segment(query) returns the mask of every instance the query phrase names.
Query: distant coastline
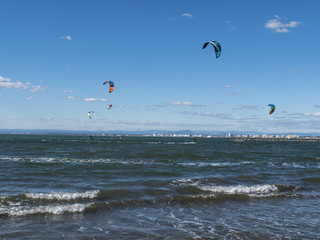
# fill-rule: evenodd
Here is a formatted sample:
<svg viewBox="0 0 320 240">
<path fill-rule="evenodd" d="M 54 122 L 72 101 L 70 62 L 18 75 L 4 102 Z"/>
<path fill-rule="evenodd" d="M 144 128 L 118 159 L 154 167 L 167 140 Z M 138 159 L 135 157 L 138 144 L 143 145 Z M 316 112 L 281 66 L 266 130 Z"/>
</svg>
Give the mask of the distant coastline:
<svg viewBox="0 0 320 240">
<path fill-rule="evenodd" d="M 122 131 L 118 130 L 112 131 L 95 131 L 63 130 L 41 129 L 0 129 L 0 134 L 13 134 L 54 135 L 84 135 L 107 136 L 142 136 L 165 137 L 187 137 L 210 138 L 217 138 L 215 137 L 229 138 L 237 140 L 266 140 L 271 141 L 280 140 L 294 140 L 298 141 L 303 140 L 320 140 L 320 133 L 313 132 L 311 133 L 291 133 L 271 134 L 267 134 L 258 132 L 232 131 L 200 131 L 182 130 L 174 131 L 166 130 L 168 131 L 162 130 L 128 131 Z"/>
</svg>

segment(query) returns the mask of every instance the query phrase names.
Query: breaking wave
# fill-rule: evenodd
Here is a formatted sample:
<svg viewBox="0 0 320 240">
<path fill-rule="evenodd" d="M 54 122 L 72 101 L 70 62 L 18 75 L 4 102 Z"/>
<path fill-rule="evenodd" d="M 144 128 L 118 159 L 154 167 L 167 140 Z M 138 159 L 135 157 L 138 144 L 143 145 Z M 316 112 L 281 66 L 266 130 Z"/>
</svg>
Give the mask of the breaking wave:
<svg viewBox="0 0 320 240">
<path fill-rule="evenodd" d="M 95 203 L 86 201 L 97 197 L 99 193 L 98 189 L 92 191 L 69 193 L 27 193 L 21 194 L 17 196 L 0 196 L 0 215 L 16 216 L 20 216 L 36 214 L 58 214 L 71 213 L 82 212 L 91 207 Z"/>
<path fill-rule="evenodd" d="M 262 194 L 278 192 L 278 188 L 274 185 L 270 184 L 266 184 L 264 185 L 244 186 L 239 185 L 237 186 L 205 186 L 199 187 L 201 190 L 206 191 L 213 193 L 235 194 Z"/>
<path fill-rule="evenodd" d="M 37 214 L 54 214 L 73 213 L 82 212 L 91 207 L 93 203 L 85 204 L 76 203 L 76 204 L 57 205 L 37 206 L 10 206 L 6 207 L 0 206 L 0 216 L 2 215 L 15 216 L 21 216 Z"/>
<path fill-rule="evenodd" d="M 92 191 L 88 191 L 80 193 L 74 192 L 76 193 L 27 193 L 24 195 L 28 198 L 38 199 L 42 199 L 53 200 L 53 199 L 58 200 L 71 200 L 88 198 L 89 199 L 95 198 L 98 196 L 99 190 L 94 190 Z"/>
</svg>

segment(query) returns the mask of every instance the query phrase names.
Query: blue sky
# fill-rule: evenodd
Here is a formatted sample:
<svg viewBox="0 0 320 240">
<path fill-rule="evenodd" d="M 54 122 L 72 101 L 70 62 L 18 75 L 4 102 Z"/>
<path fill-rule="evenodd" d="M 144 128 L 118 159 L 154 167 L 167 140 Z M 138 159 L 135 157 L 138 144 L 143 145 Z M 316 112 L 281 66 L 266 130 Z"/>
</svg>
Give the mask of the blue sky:
<svg viewBox="0 0 320 240">
<path fill-rule="evenodd" d="M 319 21 L 320 0 L 278 0 L 274 1 L 250 0 L 201 1 L 191 0 L 62 0 L 53 1 L 33 0 L 0 0 L 0 105 L 1 109 L 0 128 L 17 129 L 102 130 L 142 130 L 159 129 L 163 130 L 256 131 L 271 133 L 320 131 L 319 69 L 320 36 Z M 213 47 L 202 48 L 204 42 L 212 40 L 218 41 L 222 47 L 222 56 L 216 60 Z M 114 93 L 108 93 L 108 88 L 101 83 L 111 79 L 115 85 Z M 277 105 L 275 113 L 269 116 L 269 103 Z M 88 118 L 87 111 L 94 111 L 93 119 Z M 107 110 L 109 104 L 114 106 Z"/>
</svg>

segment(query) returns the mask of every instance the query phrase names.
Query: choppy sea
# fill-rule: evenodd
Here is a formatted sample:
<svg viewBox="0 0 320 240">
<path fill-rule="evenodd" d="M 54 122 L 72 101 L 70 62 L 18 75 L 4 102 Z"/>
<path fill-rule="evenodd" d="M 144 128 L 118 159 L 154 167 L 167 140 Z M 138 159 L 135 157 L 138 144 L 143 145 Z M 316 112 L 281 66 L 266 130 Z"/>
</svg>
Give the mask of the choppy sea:
<svg viewBox="0 0 320 240">
<path fill-rule="evenodd" d="M 190 137 L 101 136 L 95 136 L 92 140 L 87 136 L 37 135 L 0 135 L 0 239 L 192 239 L 320 239 L 320 141 L 274 141 L 262 140 L 238 141 L 226 138 L 197 138 L 196 145 Z"/>
</svg>

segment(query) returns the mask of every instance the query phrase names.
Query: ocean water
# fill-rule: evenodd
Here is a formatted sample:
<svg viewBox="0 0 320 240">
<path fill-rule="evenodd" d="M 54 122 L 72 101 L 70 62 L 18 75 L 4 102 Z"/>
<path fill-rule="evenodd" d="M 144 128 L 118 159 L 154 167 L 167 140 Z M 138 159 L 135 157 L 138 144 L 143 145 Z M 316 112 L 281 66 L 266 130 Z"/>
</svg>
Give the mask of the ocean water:
<svg viewBox="0 0 320 240">
<path fill-rule="evenodd" d="M 193 144 L 193 138 L 183 137 L 103 136 L 95 136 L 93 140 L 86 136 L 34 135 L 0 135 L 0 239 L 174 239 L 320 239 L 320 141 L 273 141 L 261 140 L 239 141 L 223 138 L 197 138 L 197 143 Z"/>
</svg>

